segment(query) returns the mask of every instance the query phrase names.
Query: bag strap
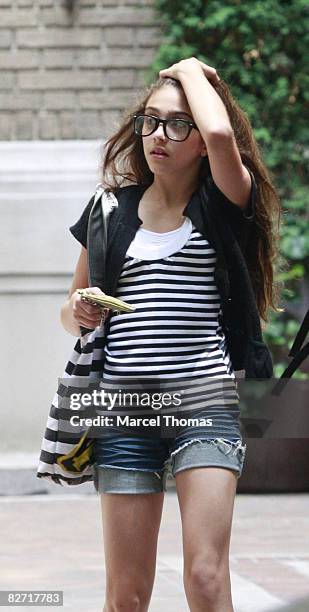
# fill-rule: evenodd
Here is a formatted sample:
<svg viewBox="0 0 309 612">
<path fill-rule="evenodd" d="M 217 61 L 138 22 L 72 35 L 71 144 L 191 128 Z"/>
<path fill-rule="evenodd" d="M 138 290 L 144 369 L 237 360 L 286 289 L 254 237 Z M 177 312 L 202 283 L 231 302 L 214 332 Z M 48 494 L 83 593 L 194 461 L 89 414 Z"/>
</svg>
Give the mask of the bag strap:
<svg viewBox="0 0 309 612">
<path fill-rule="evenodd" d="M 107 246 L 107 231 L 109 219 L 113 209 L 119 205 L 116 196 L 111 192 L 107 192 L 100 183 L 97 187 L 94 198 L 94 202 L 90 212 L 87 233 L 88 272 L 88 278 L 89 286 L 98 286 L 103 289 L 105 280 L 105 266 Z"/>
<path fill-rule="evenodd" d="M 306 314 L 298 331 L 293 344 L 288 355 L 288 356 L 293 358 L 289 365 L 284 371 L 279 379 L 275 385 L 271 393 L 274 395 L 279 395 L 286 385 L 288 381 L 288 379 L 292 377 L 294 373 L 308 356 L 309 354 L 309 342 L 303 346 L 304 341 L 309 331 L 309 309 Z"/>
<path fill-rule="evenodd" d="M 309 308 L 303 320 L 299 330 L 298 331 L 293 344 L 288 355 L 288 356 L 295 357 L 300 350 L 309 331 Z"/>
<path fill-rule="evenodd" d="M 112 212 L 118 205 L 118 201 L 115 195 L 111 192 L 106 191 L 101 184 L 97 184 L 94 196 L 94 201 L 89 216 L 87 232 L 87 252 L 88 280 L 89 286 L 98 286 L 103 290 L 105 279 L 105 271 L 107 244 L 107 231 L 109 219 Z M 92 330 L 80 326 L 82 336 Z"/>
</svg>

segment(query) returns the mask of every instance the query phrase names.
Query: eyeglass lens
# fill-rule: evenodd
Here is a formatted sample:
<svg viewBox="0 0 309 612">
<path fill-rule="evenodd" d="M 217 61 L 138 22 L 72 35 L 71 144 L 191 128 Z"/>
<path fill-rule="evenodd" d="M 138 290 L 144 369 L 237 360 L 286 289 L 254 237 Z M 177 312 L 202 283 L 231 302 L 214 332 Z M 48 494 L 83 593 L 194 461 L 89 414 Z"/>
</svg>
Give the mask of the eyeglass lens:
<svg viewBox="0 0 309 612">
<path fill-rule="evenodd" d="M 179 119 L 169 119 L 166 124 L 166 133 L 168 137 L 173 140 L 182 140 L 186 138 L 190 130 L 190 126 L 185 122 Z M 144 115 L 140 115 L 136 117 L 135 125 L 135 129 L 138 134 L 144 136 L 150 135 L 158 126 L 158 120 L 154 117 Z"/>
</svg>

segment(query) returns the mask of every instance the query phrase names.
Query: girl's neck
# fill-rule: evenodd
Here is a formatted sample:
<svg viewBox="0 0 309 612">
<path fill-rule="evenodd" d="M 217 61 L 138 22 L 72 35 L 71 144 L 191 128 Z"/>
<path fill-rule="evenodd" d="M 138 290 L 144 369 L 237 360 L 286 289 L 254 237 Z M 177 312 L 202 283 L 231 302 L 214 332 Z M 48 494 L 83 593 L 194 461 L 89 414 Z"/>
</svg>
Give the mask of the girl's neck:
<svg viewBox="0 0 309 612">
<path fill-rule="evenodd" d="M 160 177 L 155 177 L 153 182 L 145 192 L 143 196 L 147 201 L 151 201 L 154 206 L 158 205 L 160 208 L 163 207 L 167 209 L 179 208 L 180 207 L 188 202 L 192 194 L 197 188 L 197 183 L 196 179 L 193 181 L 184 183 L 180 180 L 177 184 L 173 184 L 169 181 L 165 181 Z"/>
</svg>

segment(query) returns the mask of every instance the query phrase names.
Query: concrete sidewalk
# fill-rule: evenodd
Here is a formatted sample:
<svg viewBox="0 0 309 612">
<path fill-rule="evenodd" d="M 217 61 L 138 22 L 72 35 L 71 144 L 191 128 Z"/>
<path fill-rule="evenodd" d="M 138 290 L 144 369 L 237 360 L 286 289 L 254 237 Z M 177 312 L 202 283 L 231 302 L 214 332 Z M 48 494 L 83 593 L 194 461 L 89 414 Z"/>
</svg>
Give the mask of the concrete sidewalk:
<svg viewBox="0 0 309 612">
<path fill-rule="evenodd" d="M 50 492 L 44 494 L 1 496 L 0 501 L 0 514 L 2 530 L 0 572 L 1 590 L 63 590 L 64 608 L 76 612 L 102 612 L 105 580 L 104 569 L 104 558 L 99 496 L 89 486 L 80 493 L 51 484 Z M 284 605 L 309 595 L 309 494 L 259 495 L 236 495 L 230 554 L 232 588 L 235 612 L 263 612 L 280 609 Z M 166 492 L 159 540 L 156 578 L 149 612 L 188 612 L 182 581 L 182 548 L 180 514 L 175 489 L 171 488 Z M 34 610 L 29 605 L 22 610 Z M 47 609 L 42 606 L 35 609 Z"/>
</svg>

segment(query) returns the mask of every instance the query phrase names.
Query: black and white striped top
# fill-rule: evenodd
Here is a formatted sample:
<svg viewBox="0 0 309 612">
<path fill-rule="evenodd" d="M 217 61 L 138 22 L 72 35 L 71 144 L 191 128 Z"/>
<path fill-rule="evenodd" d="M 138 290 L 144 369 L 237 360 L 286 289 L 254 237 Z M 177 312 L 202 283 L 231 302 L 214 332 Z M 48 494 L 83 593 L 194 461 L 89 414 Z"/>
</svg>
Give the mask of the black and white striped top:
<svg viewBox="0 0 309 612">
<path fill-rule="evenodd" d="M 178 386 L 181 380 L 199 381 L 209 379 L 210 402 L 231 406 L 238 403 L 239 398 L 236 390 L 235 375 L 228 351 L 225 337 L 218 318 L 221 313 L 220 298 L 214 279 L 216 253 L 205 238 L 194 227 L 187 217 L 181 228 L 161 235 L 150 231 L 147 236 L 153 238 L 149 245 L 149 259 L 134 257 L 129 253 L 143 253 L 140 242 L 136 239 L 136 249 L 129 247 L 118 283 L 116 296 L 136 306 L 135 312 L 126 314 L 112 314 L 105 346 L 104 378 L 107 382 L 117 378 L 131 382 L 142 379 L 168 381 L 168 387 Z M 195 392 L 194 408 L 205 405 L 205 393 L 202 401 Z M 172 254 L 155 259 L 156 252 L 167 252 L 167 239 Z M 181 237 L 186 237 L 182 247 L 173 252 L 173 247 Z M 136 236 L 142 231 L 146 237 L 147 231 L 140 228 Z M 152 240 L 157 237 L 157 241 L 163 240 L 161 245 Z"/>
</svg>

